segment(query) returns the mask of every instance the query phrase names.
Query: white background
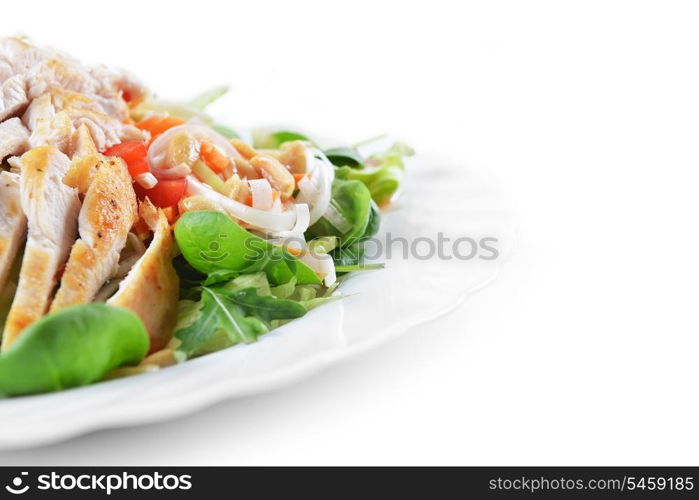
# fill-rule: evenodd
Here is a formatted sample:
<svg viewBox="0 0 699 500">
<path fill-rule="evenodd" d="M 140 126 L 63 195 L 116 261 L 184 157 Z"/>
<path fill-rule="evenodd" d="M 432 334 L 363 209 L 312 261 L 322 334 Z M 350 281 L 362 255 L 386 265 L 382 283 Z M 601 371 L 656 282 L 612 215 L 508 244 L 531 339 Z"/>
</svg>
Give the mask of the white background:
<svg viewBox="0 0 699 500">
<path fill-rule="evenodd" d="M 287 122 L 353 141 L 387 130 L 410 141 L 420 151 L 434 151 L 496 175 L 513 197 L 523 224 L 520 248 L 495 284 L 469 299 L 458 311 L 286 390 L 225 403 L 177 421 L 98 433 L 49 447 L 0 454 L 1 464 L 663 464 L 699 464 L 698 342 L 699 239 L 697 235 L 699 127 L 698 17 L 690 2 L 298 2 L 122 2 L 117 3 L 11 2 L 2 11 L 3 34 L 25 33 L 89 60 L 127 67 L 165 97 L 187 97 L 216 83 L 231 82 L 234 93 L 225 104 L 232 124 Z"/>
</svg>

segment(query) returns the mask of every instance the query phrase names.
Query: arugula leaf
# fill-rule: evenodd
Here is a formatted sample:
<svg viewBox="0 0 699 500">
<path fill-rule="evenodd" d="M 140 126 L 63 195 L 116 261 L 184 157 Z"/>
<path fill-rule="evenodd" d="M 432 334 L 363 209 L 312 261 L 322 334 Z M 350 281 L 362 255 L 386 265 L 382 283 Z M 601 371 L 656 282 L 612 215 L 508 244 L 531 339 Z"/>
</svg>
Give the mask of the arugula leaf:
<svg viewBox="0 0 699 500">
<path fill-rule="evenodd" d="M 364 160 L 356 149 L 344 147 L 340 147 L 327 150 L 323 152 L 333 165 L 341 167 L 342 166 L 347 166 L 355 168 L 363 168 L 365 164 Z"/>
<path fill-rule="evenodd" d="M 271 294 L 269 286 L 263 273 L 239 277 L 227 284 L 202 288 L 202 295 L 199 302 L 181 301 L 175 336 L 182 342 L 177 349 L 186 358 L 211 352 L 240 343 L 252 342 L 272 328 L 275 321 L 294 319 L 305 315 L 306 309 L 301 303 L 290 300 L 280 299 Z"/>
<path fill-rule="evenodd" d="M 220 287 L 215 290 L 219 296 L 231 303 L 237 305 L 247 316 L 254 316 L 260 319 L 267 324 L 274 320 L 299 318 L 305 315 L 306 311 L 302 305 L 295 301 L 277 298 L 272 295 L 258 295 L 254 288 L 247 288 L 236 290 L 231 290 L 224 287 Z"/>
<path fill-rule="evenodd" d="M 249 288 L 253 288 L 261 295 L 272 295 L 271 288 L 265 274 L 263 273 L 255 273 L 243 275 L 231 281 L 224 286 L 226 290 L 232 291 L 236 291 Z M 290 282 L 296 283 L 295 276 Z"/>
<path fill-rule="evenodd" d="M 219 270 L 221 269 L 210 272 L 201 283 L 202 286 L 208 286 L 232 280 L 240 276 L 241 274 L 239 271 L 223 270 Z"/>
</svg>

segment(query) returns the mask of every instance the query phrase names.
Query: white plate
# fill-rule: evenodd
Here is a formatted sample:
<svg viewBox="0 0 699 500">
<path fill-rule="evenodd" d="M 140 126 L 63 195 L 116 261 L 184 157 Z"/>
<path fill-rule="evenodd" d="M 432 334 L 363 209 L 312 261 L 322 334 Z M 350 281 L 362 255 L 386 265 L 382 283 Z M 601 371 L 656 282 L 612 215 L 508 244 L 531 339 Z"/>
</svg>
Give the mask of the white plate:
<svg viewBox="0 0 699 500">
<path fill-rule="evenodd" d="M 385 217 L 380 236 L 385 239 L 387 234 L 412 241 L 420 237 L 436 238 L 439 231 L 453 240 L 459 237 L 496 237 L 499 258 L 492 260 L 479 259 L 457 260 L 402 258 L 396 250 L 384 270 L 362 273 L 346 281 L 341 289 L 348 297 L 312 311 L 306 316 L 268 334 L 255 344 L 238 346 L 150 374 L 112 381 L 58 393 L 0 401 L 0 421 L 8 425 L 0 425 L 0 448 L 9 449 L 47 444 L 99 429 L 160 421 L 189 413 L 221 400 L 268 391 L 304 378 L 341 359 L 395 337 L 413 326 L 444 314 L 458 305 L 468 294 L 490 283 L 514 248 L 516 240 L 516 225 L 507 199 L 496 185 L 460 165 L 449 165 L 439 161 L 419 158 L 409 164 L 410 175 L 398 204 Z M 428 245 L 423 241 L 416 246 L 423 257 Z M 470 247 L 465 242 L 461 247 L 462 255 L 468 253 Z"/>
</svg>

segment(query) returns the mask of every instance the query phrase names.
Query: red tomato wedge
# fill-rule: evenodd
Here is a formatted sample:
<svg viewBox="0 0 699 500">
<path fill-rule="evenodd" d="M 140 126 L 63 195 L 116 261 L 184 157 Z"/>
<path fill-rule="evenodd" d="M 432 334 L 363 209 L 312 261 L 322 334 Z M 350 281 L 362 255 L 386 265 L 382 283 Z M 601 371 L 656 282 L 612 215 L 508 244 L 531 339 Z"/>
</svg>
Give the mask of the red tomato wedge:
<svg viewBox="0 0 699 500">
<path fill-rule="evenodd" d="M 135 161 L 145 159 L 147 152 L 145 142 L 133 140 L 135 141 L 126 141 L 108 148 L 103 154 L 107 156 L 116 156 L 121 157 L 128 165 Z"/>
<path fill-rule="evenodd" d="M 139 199 L 143 199 L 147 196 L 155 206 L 163 208 L 170 207 L 178 204 L 185 194 L 187 183 L 186 178 L 181 178 L 177 179 L 159 179 L 158 184 L 151 189 L 143 189 L 139 184 L 134 184 L 135 191 Z"/>
<path fill-rule="evenodd" d="M 128 169 L 130 174 L 132 178 L 136 178 L 139 175 L 149 172 L 149 165 L 146 159 L 145 158 L 141 159 L 135 160 L 131 162 L 127 162 Z"/>
</svg>

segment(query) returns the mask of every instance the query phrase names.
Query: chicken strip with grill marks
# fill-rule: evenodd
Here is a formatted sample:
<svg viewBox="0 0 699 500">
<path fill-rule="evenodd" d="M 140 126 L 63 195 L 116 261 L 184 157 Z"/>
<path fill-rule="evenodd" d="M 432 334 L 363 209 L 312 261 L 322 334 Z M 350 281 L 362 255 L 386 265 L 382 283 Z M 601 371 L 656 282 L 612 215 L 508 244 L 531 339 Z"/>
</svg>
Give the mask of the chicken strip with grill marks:
<svg viewBox="0 0 699 500">
<path fill-rule="evenodd" d="M 61 281 L 61 285 L 51 306 L 50 313 L 70 306 L 91 302 L 101 287 L 114 273 L 118 265 L 120 254 L 126 244 L 127 236 L 137 217 L 137 206 L 136 197 L 126 165 L 118 158 L 103 159 L 89 186 L 80 211 L 78 229 L 80 237 L 73 246 Z"/>
<path fill-rule="evenodd" d="M 80 205 L 77 191 L 63 183 L 63 178 L 69 167 L 70 159 L 53 146 L 42 146 L 29 151 L 21 157 L 20 190 L 21 207 L 28 220 L 28 235 L 16 293 L 6 321 L 2 342 L 2 350 L 6 349 L 14 342 L 24 329 L 40 318 L 47 310 L 60 273 L 76 237 L 78 216 Z"/>
<path fill-rule="evenodd" d="M 26 218 L 21 208 L 19 181 L 19 175 L 8 172 L 0 171 L 0 290 L 4 290 L 5 285 L 9 272 L 18 253 L 26 234 Z"/>
<path fill-rule="evenodd" d="M 155 208 L 147 199 L 140 206 L 140 215 L 154 232 L 153 240 L 144 254 L 137 262 L 121 284 L 116 294 L 107 301 L 108 304 L 129 309 L 136 313 L 144 323 L 150 338 L 150 352 L 154 352 L 163 348 L 171 338 L 176 321 L 179 290 L 179 278 L 172 264 L 172 256 L 174 244 L 171 228 L 163 211 Z"/>
</svg>

